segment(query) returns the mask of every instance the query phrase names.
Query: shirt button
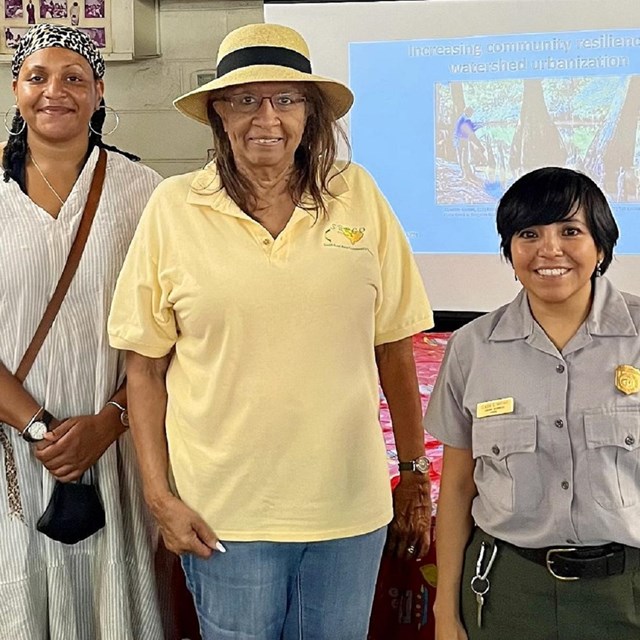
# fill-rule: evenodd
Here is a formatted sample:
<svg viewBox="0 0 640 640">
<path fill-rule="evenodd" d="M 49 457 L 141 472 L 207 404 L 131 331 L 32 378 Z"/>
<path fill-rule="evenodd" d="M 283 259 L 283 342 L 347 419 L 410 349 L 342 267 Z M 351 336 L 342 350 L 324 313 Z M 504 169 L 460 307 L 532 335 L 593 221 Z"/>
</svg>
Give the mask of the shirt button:
<svg viewBox="0 0 640 640">
<path fill-rule="evenodd" d="M 565 366 L 561 364 L 558 364 L 556 367 L 556 371 L 559 373 L 563 373 L 565 370 Z"/>
<path fill-rule="evenodd" d="M 263 243 L 265 246 L 270 244 L 270 239 L 266 238 L 263 241 Z"/>
<path fill-rule="evenodd" d="M 624 441 L 627 446 L 631 446 L 635 444 L 635 439 L 632 435 L 628 435 L 625 439 L 625 441 Z"/>
<path fill-rule="evenodd" d="M 556 427 L 560 429 L 564 427 L 564 423 L 562 419 L 556 419 L 554 423 L 555 427 Z"/>
<path fill-rule="evenodd" d="M 575 540 L 571 539 L 567 539 L 566 542 L 567 544 L 574 545 L 576 544 Z"/>
<path fill-rule="evenodd" d="M 500 451 L 500 447 L 496 445 L 494 445 L 491 449 L 494 455 L 499 455 Z"/>
<path fill-rule="evenodd" d="M 569 482 L 565 480 L 566 481 L 562 481 L 561 486 L 563 490 L 568 490 L 570 485 L 569 486 Z"/>
</svg>

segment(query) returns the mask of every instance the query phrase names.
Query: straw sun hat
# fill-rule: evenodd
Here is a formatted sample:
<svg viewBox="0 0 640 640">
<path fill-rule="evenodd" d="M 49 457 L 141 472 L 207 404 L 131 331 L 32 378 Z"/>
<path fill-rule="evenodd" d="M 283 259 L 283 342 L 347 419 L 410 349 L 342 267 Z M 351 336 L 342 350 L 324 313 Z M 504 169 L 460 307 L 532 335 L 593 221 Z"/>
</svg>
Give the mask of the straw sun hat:
<svg viewBox="0 0 640 640">
<path fill-rule="evenodd" d="M 281 82 L 314 82 L 324 95 L 333 109 L 334 118 L 338 119 L 347 113 L 353 102 L 353 95 L 349 88 L 337 81 L 312 74 L 308 47 L 304 39 L 294 30 L 284 26 L 272 24 L 252 24 L 237 29 L 228 34 L 222 42 L 218 52 L 216 79 L 174 100 L 175 107 L 186 116 L 208 125 L 207 106 L 210 93 L 215 90 L 247 83 L 272 81 Z"/>
</svg>

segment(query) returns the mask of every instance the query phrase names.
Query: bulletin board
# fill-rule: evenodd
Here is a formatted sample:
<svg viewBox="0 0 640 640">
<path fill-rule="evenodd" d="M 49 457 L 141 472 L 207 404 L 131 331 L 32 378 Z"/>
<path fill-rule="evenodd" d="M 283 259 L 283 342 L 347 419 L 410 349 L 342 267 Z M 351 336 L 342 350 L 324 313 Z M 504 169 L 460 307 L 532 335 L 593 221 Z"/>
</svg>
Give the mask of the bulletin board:
<svg viewBox="0 0 640 640">
<path fill-rule="evenodd" d="M 59 24 L 76 27 L 87 34 L 102 53 L 112 52 L 111 31 L 111 11 L 110 0 L 0 0 L 1 11 L 0 16 L 1 33 L 0 38 L 0 54 L 12 55 L 25 33 L 34 25 L 41 23 Z"/>
</svg>

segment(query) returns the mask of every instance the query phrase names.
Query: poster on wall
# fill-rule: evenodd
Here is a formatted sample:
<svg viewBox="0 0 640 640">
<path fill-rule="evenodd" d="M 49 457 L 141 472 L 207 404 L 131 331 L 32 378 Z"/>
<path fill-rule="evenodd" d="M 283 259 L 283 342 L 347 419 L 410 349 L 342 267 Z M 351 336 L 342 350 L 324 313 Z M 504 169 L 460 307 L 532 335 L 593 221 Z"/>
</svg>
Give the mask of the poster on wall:
<svg viewBox="0 0 640 640">
<path fill-rule="evenodd" d="M 105 0 L 84 0 L 85 10 L 84 14 L 86 18 L 94 19 L 101 18 L 105 18 Z"/>
<path fill-rule="evenodd" d="M 52 0 L 40 0 L 40 18 L 44 20 L 67 18 L 67 4 L 66 0 L 59 0 L 55 2 Z"/>
<path fill-rule="evenodd" d="M 17 47 L 20 40 L 24 35 L 27 32 L 28 28 L 10 27 L 5 27 L 4 32 L 4 41 L 5 47 L 11 51 Z"/>
<path fill-rule="evenodd" d="M 106 40 L 105 29 L 100 27 L 92 27 L 90 28 L 80 27 L 79 30 L 89 36 L 98 49 L 104 49 L 106 46 Z"/>
<path fill-rule="evenodd" d="M 24 18 L 24 9 L 22 0 L 5 0 L 5 6 L 4 15 L 5 19 L 12 20 L 16 19 L 20 20 Z"/>
<path fill-rule="evenodd" d="M 62 0 L 54 3 L 53 0 L 40 0 L 40 18 L 44 20 L 50 20 L 54 18 L 67 18 L 67 0 Z"/>
<path fill-rule="evenodd" d="M 0 40 L 0 55 L 11 55 L 30 27 L 36 24 L 43 23 L 66 25 L 76 27 L 88 35 L 99 49 L 105 54 L 112 51 L 110 13 L 110 0 L 0 0 L 0 25 L 2 36 Z"/>
</svg>

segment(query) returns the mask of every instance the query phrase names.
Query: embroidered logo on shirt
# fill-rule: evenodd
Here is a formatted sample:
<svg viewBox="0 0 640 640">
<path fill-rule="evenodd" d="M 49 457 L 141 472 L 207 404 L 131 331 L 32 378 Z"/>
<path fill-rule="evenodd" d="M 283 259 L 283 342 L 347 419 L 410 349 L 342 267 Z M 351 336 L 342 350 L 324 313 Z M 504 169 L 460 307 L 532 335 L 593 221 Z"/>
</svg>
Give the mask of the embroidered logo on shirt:
<svg viewBox="0 0 640 640">
<path fill-rule="evenodd" d="M 364 228 L 355 228 L 341 227 L 340 231 L 350 242 L 353 245 L 357 244 L 364 236 Z"/>
<path fill-rule="evenodd" d="M 630 365 L 619 365 L 615 371 L 615 385 L 618 390 L 627 395 L 637 393 L 640 389 L 640 370 Z"/>
<path fill-rule="evenodd" d="M 504 398 L 478 403 L 476 409 L 476 417 L 481 418 L 505 414 L 514 412 L 514 399 L 511 397 L 508 398 Z"/>
<path fill-rule="evenodd" d="M 325 241 L 323 246 L 331 246 L 348 249 L 359 250 L 365 250 L 369 251 L 369 247 L 359 246 L 355 246 L 365 237 L 366 227 L 348 227 L 340 224 L 334 223 L 327 228 L 324 233 Z"/>
</svg>

